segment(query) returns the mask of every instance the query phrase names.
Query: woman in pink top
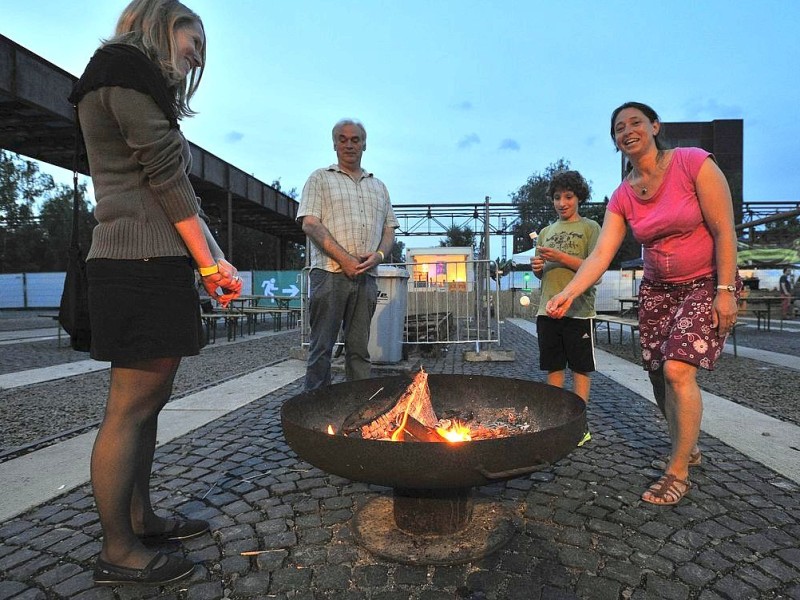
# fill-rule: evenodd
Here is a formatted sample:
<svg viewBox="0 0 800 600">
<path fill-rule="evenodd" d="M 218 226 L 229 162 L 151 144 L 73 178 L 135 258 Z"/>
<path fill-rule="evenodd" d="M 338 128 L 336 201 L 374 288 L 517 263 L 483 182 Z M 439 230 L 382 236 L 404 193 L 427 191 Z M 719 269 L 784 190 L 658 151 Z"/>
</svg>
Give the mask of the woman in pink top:
<svg viewBox="0 0 800 600">
<path fill-rule="evenodd" d="M 702 413 L 702 398 L 696 379 L 697 367 L 712 369 L 736 320 L 738 295 L 742 285 L 736 270 L 736 241 L 731 197 L 726 179 L 709 152 L 696 148 L 664 149 L 658 137 L 662 126 L 655 110 L 642 103 L 628 102 L 615 109 L 611 118 L 611 135 L 616 147 L 630 160 L 631 169 L 610 200 L 596 247 L 566 287 L 546 304 L 549 316 L 561 318 L 577 296 L 600 278 L 621 246 L 628 224 L 644 249 L 644 277 L 639 294 L 640 339 L 644 368 L 648 371 L 656 400 L 669 425 L 672 452 L 663 465 L 664 475 L 642 494 L 642 500 L 659 505 L 674 505 L 690 490 L 689 466 L 700 464 L 701 456 L 697 445 Z"/>
</svg>

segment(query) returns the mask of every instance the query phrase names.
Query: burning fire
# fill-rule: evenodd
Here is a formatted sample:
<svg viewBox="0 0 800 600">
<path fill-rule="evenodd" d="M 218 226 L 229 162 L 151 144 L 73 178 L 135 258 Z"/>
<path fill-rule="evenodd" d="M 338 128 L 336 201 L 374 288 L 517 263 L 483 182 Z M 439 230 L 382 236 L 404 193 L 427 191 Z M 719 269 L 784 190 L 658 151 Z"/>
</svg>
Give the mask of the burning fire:
<svg viewBox="0 0 800 600">
<path fill-rule="evenodd" d="M 453 422 L 446 427 L 442 426 L 436 427 L 436 432 L 441 436 L 448 441 L 453 442 L 471 441 L 472 437 L 471 430 L 469 426 L 458 421 L 451 421 Z"/>
<path fill-rule="evenodd" d="M 527 421 L 527 407 L 520 416 L 512 407 L 481 415 L 479 410 L 460 415 L 456 418 L 438 418 L 432 405 L 427 373 L 421 368 L 393 406 L 376 416 L 371 402 L 377 394 L 370 398 L 362 409 L 347 418 L 338 433 L 346 436 L 352 434 L 365 439 L 407 442 L 443 442 L 454 443 L 503 437 L 527 430 L 531 426 Z M 333 425 L 328 425 L 327 434 L 336 435 L 336 430 Z M 453 413 L 447 417 L 456 417 Z"/>
</svg>

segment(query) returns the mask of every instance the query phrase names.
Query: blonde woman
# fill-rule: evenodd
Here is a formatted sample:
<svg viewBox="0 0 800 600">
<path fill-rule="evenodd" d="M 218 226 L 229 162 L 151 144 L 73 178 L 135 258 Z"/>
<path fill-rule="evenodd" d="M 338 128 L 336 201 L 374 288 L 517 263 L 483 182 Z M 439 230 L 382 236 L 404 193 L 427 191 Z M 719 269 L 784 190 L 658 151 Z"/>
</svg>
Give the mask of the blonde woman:
<svg viewBox="0 0 800 600">
<path fill-rule="evenodd" d="M 189 577 L 195 565 L 184 558 L 157 552 L 143 543 L 186 539 L 205 534 L 210 527 L 206 521 L 164 518 L 153 512 L 148 484 L 155 450 L 158 415 L 171 395 L 173 380 L 182 357 L 198 354 L 203 342 L 194 270 L 198 270 L 205 290 L 224 304 L 239 295 L 242 286 L 236 269 L 228 263 L 199 215 L 199 205 L 188 178 L 191 155 L 177 121 L 193 114 L 188 104 L 202 76 L 207 45 L 201 18 L 176 0 L 134 0 L 121 14 L 114 37 L 99 47 L 69 98 L 77 107 L 96 197 L 96 225 L 87 259 L 90 317 L 92 328 L 91 357 L 111 363 L 110 385 L 104 419 L 96 438 L 91 461 L 92 484 L 104 537 L 94 573 L 97 585 L 140 584 L 161 585 Z"/>
</svg>

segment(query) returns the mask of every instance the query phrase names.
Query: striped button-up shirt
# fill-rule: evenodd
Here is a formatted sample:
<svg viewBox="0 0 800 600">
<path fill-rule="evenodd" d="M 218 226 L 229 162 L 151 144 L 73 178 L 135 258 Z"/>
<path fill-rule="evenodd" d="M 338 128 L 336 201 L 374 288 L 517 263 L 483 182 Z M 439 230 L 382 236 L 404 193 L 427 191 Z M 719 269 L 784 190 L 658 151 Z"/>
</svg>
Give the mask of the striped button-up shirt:
<svg viewBox="0 0 800 600">
<path fill-rule="evenodd" d="M 297 216 L 298 220 L 308 215 L 317 217 L 341 246 L 355 256 L 377 251 L 385 227 L 398 228 L 399 224 L 392 209 L 389 194 L 385 185 L 371 173 L 362 170 L 362 176 L 356 180 L 335 165 L 314 171 L 304 186 Z M 310 266 L 332 272 L 341 272 L 341 266 L 328 256 L 312 241 L 310 259 Z"/>
</svg>

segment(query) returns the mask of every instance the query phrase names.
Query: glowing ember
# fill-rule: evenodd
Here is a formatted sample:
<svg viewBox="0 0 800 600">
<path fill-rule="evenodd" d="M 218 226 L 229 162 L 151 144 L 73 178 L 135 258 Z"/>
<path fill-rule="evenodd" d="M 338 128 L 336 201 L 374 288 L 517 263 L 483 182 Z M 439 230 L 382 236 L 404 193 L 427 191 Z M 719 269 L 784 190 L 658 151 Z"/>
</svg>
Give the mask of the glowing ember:
<svg viewBox="0 0 800 600">
<path fill-rule="evenodd" d="M 328 425 L 327 429 L 327 433 L 330 435 L 335 435 L 335 431 L 332 425 Z"/>
<path fill-rule="evenodd" d="M 519 414 L 514 407 L 500 408 L 475 408 L 465 411 L 449 410 L 438 416 L 432 404 L 427 372 L 420 369 L 392 407 L 386 408 L 379 404 L 381 412 L 377 412 L 376 407 L 370 404 L 378 392 L 372 396 L 363 407 L 346 418 L 338 434 L 346 436 L 353 435 L 366 439 L 402 442 L 432 442 L 457 443 L 498 438 L 527 432 L 531 425 L 527 406 Z M 334 427 L 328 426 L 328 434 L 335 434 Z"/>
<path fill-rule="evenodd" d="M 472 438 L 470 427 L 457 421 L 454 421 L 447 426 L 442 426 L 436 427 L 436 432 L 445 439 L 450 442 L 455 442 L 470 441 Z"/>
</svg>

